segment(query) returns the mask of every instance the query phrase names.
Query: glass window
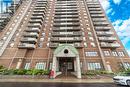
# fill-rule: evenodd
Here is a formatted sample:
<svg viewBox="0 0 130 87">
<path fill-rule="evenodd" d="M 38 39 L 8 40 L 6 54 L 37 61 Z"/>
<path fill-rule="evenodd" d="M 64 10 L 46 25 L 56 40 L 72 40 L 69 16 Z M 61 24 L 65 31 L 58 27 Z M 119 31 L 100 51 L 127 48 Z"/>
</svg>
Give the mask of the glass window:
<svg viewBox="0 0 130 87">
<path fill-rule="evenodd" d="M 89 40 L 94 41 L 94 38 L 93 37 L 89 37 Z"/>
<path fill-rule="evenodd" d="M 112 54 L 114 56 L 118 56 L 117 52 L 113 51 Z"/>
<path fill-rule="evenodd" d="M 30 67 L 30 63 L 26 63 L 24 69 L 27 69 L 27 71 Z"/>
<path fill-rule="evenodd" d="M 88 63 L 88 70 L 100 70 L 101 68 L 101 67 L 100 63 Z"/>
<path fill-rule="evenodd" d="M 118 52 L 118 55 L 122 57 L 123 56 L 125 56 L 124 53 L 125 52 Z"/>
<path fill-rule="evenodd" d="M 87 43 L 84 43 L 84 46 L 87 47 Z"/>
<path fill-rule="evenodd" d="M 98 56 L 98 53 L 96 52 L 86 52 L 86 56 Z"/>
<path fill-rule="evenodd" d="M 110 52 L 108 51 L 104 51 L 104 55 L 106 56 L 110 56 Z"/>
<path fill-rule="evenodd" d="M 90 43 L 92 47 L 96 47 L 95 43 Z"/>
<path fill-rule="evenodd" d="M 46 64 L 45 62 L 39 62 L 37 63 L 36 64 L 35 69 L 41 69 L 45 70 Z"/>
<path fill-rule="evenodd" d="M 130 63 L 126 62 L 124 63 L 123 64 L 126 69 L 130 69 Z"/>
<path fill-rule="evenodd" d="M 86 41 L 86 39 L 87 38 L 83 37 L 83 40 Z"/>
</svg>

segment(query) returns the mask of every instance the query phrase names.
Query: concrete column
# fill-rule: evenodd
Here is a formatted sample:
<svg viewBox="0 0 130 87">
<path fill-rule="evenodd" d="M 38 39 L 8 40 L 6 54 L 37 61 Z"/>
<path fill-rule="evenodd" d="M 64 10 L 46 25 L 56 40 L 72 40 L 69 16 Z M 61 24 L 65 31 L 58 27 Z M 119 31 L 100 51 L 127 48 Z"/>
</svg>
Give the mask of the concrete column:
<svg viewBox="0 0 130 87">
<path fill-rule="evenodd" d="M 77 70 L 77 78 L 81 78 L 81 72 L 80 63 L 79 56 L 76 57 Z"/>
<path fill-rule="evenodd" d="M 20 69 L 22 63 L 22 59 L 19 59 L 16 66 L 16 69 Z"/>
<path fill-rule="evenodd" d="M 57 77 L 56 76 L 56 61 L 57 61 L 55 56 L 54 55 L 52 65 L 52 69 L 54 72 L 54 77 L 53 78 Z"/>
</svg>

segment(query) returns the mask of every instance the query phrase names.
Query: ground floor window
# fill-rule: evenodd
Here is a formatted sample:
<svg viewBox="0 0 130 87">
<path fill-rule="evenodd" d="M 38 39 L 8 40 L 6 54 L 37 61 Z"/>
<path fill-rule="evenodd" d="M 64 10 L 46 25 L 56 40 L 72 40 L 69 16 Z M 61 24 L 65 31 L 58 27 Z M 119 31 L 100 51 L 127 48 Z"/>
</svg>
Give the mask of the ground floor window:
<svg viewBox="0 0 130 87">
<path fill-rule="evenodd" d="M 30 67 L 30 63 L 26 63 L 24 69 L 27 69 L 27 71 Z"/>
<path fill-rule="evenodd" d="M 88 70 L 100 70 L 101 68 L 101 64 L 99 63 L 88 63 Z"/>
<path fill-rule="evenodd" d="M 130 63 L 126 62 L 123 64 L 126 69 L 130 69 Z"/>
<path fill-rule="evenodd" d="M 52 61 L 49 66 L 50 71 L 52 68 Z"/>
<path fill-rule="evenodd" d="M 35 69 L 41 69 L 45 70 L 46 66 L 46 62 L 39 62 L 37 63 L 36 64 Z"/>
</svg>

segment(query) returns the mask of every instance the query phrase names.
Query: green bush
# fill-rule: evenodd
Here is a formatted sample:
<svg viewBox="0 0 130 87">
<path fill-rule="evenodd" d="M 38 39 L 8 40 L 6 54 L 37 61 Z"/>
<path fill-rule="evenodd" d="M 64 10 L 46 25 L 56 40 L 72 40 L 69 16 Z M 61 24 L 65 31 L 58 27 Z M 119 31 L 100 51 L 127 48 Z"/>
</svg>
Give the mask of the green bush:
<svg viewBox="0 0 130 87">
<path fill-rule="evenodd" d="M 45 70 L 33 69 L 28 70 L 24 69 L 9 69 L 9 70 L 6 68 L 2 66 L 0 66 L 0 75 L 49 75 L 50 70 L 49 72 L 49 70 Z"/>
<path fill-rule="evenodd" d="M 50 71 L 48 70 L 44 70 L 44 75 L 49 75 Z"/>
<path fill-rule="evenodd" d="M 31 70 L 27 70 L 25 74 L 28 75 L 33 75 L 33 70 L 29 69 Z"/>
<path fill-rule="evenodd" d="M 14 75 L 25 75 L 27 71 L 28 70 L 22 69 L 15 69 L 13 72 Z"/>
<path fill-rule="evenodd" d="M 89 70 L 85 73 L 82 74 L 85 75 L 96 75 L 105 74 L 109 74 L 114 75 L 114 73 L 102 70 Z"/>
</svg>

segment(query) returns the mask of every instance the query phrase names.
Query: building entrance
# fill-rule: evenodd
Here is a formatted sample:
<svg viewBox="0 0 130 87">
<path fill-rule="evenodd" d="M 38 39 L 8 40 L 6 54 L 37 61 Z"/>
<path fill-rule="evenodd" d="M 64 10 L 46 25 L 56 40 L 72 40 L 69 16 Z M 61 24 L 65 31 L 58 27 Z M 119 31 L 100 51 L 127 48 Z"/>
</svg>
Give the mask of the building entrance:
<svg viewBox="0 0 130 87">
<path fill-rule="evenodd" d="M 63 73 L 74 72 L 74 58 L 66 57 L 62 57 L 64 58 L 59 58 L 59 71 Z"/>
</svg>

